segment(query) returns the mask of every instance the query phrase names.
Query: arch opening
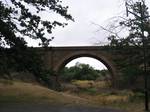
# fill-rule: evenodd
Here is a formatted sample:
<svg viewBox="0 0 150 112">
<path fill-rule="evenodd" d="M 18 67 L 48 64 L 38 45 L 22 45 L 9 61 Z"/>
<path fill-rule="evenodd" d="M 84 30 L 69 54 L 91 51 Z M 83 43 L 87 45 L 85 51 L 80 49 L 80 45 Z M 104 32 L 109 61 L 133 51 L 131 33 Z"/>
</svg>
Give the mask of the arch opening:
<svg viewBox="0 0 150 112">
<path fill-rule="evenodd" d="M 82 93 L 82 90 L 86 92 L 84 93 L 88 93 L 88 91 L 95 91 L 94 94 L 97 94 L 103 89 L 107 90 L 113 87 L 114 87 L 114 81 L 113 79 L 114 77 L 111 66 L 104 60 L 98 57 L 89 55 L 78 55 L 71 57 L 64 61 L 60 67 L 60 73 L 59 71 L 60 81 L 64 92 L 68 91 L 72 93 L 77 92 Z M 89 69 L 90 71 L 90 72 L 88 71 Z M 81 70 L 80 68 L 81 66 Z M 87 68 L 84 68 L 85 67 Z"/>
<path fill-rule="evenodd" d="M 72 80 L 91 80 L 95 81 L 98 80 L 96 81 L 101 80 L 106 80 L 110 82 L 112 78 L 112 76 L 109 70 L 101 61 L 94 58 L 88 57 L 79 57 L 77 58 L 72 60 L 64 66 L 64 68 L 60 71 L 67 72 L 65 71 L 72 72 L 70 71 L 74 72 L 69 74 L 74 74 L 74 79 Z M 80 74 L 80 77 L 76 77 L 76 75 L 77 75 Z"/>
<path fill-rule="evenodd" d="M 83 57 L 90 58 L 91 58 L 98 61 L 100 63 L 102 63 L 103 67 L 107 69 L 108 69 L 108 70 L 110 73 L 113 83 L 114 83 L 115 77 L 115 71 L 112 65 L 105 59 L 103 58 L 105 57 L 100 57 L 96 55 L 91 54 L 89 53 L 90 54 L 84 53 L 85 54 L 80 53 L 82 54 L 73 55 L 69 57 L 64 60 L 63 59 L 63 63 L 62 61 L 61 64 L 59 66 L 57 72 L 58 70 L 58 73 L 69 63 L 74 60 L 80 58 L 85 58 Z"/>
<path fill-rule="evenodd" d="M 115 80 L 114 71 L 110 63 L 108 62 L 103 58 L 96 55 L 88 54 L 76 54 L 78 55 L 73 55 L 63 61 L 59 67 L 58 73 L 59 71 L 58 75 L 60 73 L 61 75 L 61 72 L 65 66 L 72 66 L 68 64 L 77 59 L 90 58 L 97 61 L 100 65 L 96 67 L 93 67 L 98 70 L 102 70 L 103 69 L 107 71 L 107 74 L 109 74 L 109 81 L 110 81 L 112 86 L 114 86 Z M 92 65 L 90 64 L 89 64 L 90 66 Z"/>
<path fill-rule="evenodd" d="M 70 67 L 74 66 L 79 63 L 83 64 L 87 64 L 94 68 L 96 70 L 107 70 L 107 67 L 102 63 L 98 60 L 94 58 L 88 57 L 80 57 L 75 59 L 74 59 L 65 65 L 65 67 Z"/>
</svg>

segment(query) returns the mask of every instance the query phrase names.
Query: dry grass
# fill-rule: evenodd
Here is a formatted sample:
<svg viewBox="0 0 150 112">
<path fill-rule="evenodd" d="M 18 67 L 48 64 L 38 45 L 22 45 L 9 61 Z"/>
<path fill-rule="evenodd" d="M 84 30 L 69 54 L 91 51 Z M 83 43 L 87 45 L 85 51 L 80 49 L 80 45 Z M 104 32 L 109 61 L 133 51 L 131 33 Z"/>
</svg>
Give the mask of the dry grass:
<svg viewBox="0 0 150 112">
<path fill-rule="evenodd" d="M 28 83 L 18 82 L 11 82 L 10 84 L 8 83 L 6 84 L 7 81 L 0 81 L 0 103 L 15 102 L 37 102 L 35 103 L 41 102 L 45 102 L 53 104 L 57 104 L 70 105 L 85 105 L 89 103 L 86 99 L 85 101 L 85 99 L 70 95 L 59 92 L 54 91 L 38 85 Z"/>
<path fill-rule="evenodd" d="M 87 81 L 78 80 L 76 80 L 71 83 L 79 87 L 81 87 L 80 88 L 77 93 L 71 92 L 70 93 L 70 94 L 76 95 L 80 97 L 84 98 L 91 101 L 91 102 L 95 103 L 95 105 L 110 107 L 115 108 L 126 110 L 128 112 L 144 112 L 144 102 L 142 98 L 136 97 L 137 93 L 135 93 L 129 90 L 122 90 L 122 91 L 110 89 L 109 85 L 104 81 L 100 81 L 94 82 L 86 80 Z M 95 94 L 89 94 L 89 90 L 88 92 L 87 90 L 94 89 L 92 88 L 96 89 L 96 93 L 95 91 L 90 91 L 92 92 Z M 83 90 L 86 90 L 86 91 L 83 92 Z"/>
<path fill-rule="evenodd" d="M 26 83 L 15 81 L 15 82 L 3 80 L 1 80 L 0 83 L 0 103 L 15 102 L 28 102 L 35 103 L 33 102 L 39 103 L 44 102 L 49 103 L 55 105 L 85 105 L 87 106 L 92 104 L 99 106 L 103 106 L 121 109 L 126 110 L 129 112 L 144 112 L 144 103 L 141 101 L 131 101 L 130 98 L 134 96 L 134 93 L 130 91 L 117 91 L 110 93 L 100 93 L 95 95 L 91 95 L 84 93 L 74 94 L 72 95 L 64 93 L 54 91 L 38 85 L 39 84 L 34 84 Z M 83 84 L 83 82 L 81 81 L 77 83 Z"/>
<path fill-rule="evenodd" d="M 88 94 L 84 92 L 84 93 L 82 92 L 77 95 L 81 97 L 84 98 L 85 98 L 89 100 L 94 102 L 99 105 L 105 105 L 118 104 L 129 103 L 131 98 L 132 96 L 133 98 L 133 93 L 128 91 L 126 93 L 122 93 L 117 91 L 118 92 L 112 93 L 102 93 L 96 94 L 98 93 L 94 94 L 90 95 L 92 94 Z"/>
<path fill-rule="evenodd" d="M 124 110 L 126 110 L 128 112 L 145 112 L 144 109 L 144 102 L 141 100 L 137 100 L 131 101 L 131 99 L 129 98 L 134 97 L 132 92 L 128 91 L 126 91 L 126 94 L 119 93 L 115 95 L 116 94 L 109 94 L 101 93 L 97 95 L 91 95 L 83 93 L 78 94 L 78 96 L 86 99 L 91 101 L 92 103 L 93 101 L 93 105 L 95 102 L 95 105 L 106 107 L 119 109 Z"/>
<path fill-rule="evenodd" d="M 110 87 L 110 83 L 105 81 L 96 81 L 82 80 L 73 80 L 72 83 L 73 84 L 81 88 L 91 88 L 89 87 L 102 88 L 100 89 L 105 88 L 109 88 Z"/>
<path fill-rule="evenodd" d="M 72 84 L 78 86 L 76 87 L 85 88 L 90 88 L 92 85 L 93 87 L 94 81 L 82 80 L 74 80 L 73 79 Z"/>
</svg>

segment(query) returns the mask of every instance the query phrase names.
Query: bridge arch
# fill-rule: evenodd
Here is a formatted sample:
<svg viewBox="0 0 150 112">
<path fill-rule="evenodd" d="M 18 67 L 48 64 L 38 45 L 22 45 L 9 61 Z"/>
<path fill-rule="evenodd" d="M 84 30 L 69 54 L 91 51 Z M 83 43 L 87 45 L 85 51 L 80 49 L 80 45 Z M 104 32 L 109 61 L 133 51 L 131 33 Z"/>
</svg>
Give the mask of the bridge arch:
<svg viewBox="0 0 150 112">
<path fill-rule="evenodd" d="M 104 55 L 100 53 L 90 52 L 86 51 L 82 52 L 84 51 L 80 51 L 76 52 L 68 53 L 64 58 L 60 59 L 58 64 L 57 64 L 54 69 L 59 75 L 59 71 L 61 71 L 61 69 L 65 67 L 65 65 L 69 63 L 71 61 L 77 58 L 84 57 L 88 57 L 96 59 L 104 64 L 108 69 L 111 75 L 112 81 L 112 83 L 114 83 L 116 78 L 116 69 L 113 63 L 114 62 L 112 62 Z"/>
<path fill-rule="evenodd" d="M 51 69 L 57 75 L 59 75 L 60 70 L 64 67 L 65 67 L 66 64 L 74 59 L 81 57 L 90 57 L 98 60 L 104 64 L 108 69 L 110 71 L 113 84 L 116 88 L 117 84 L 117 81 L 120 77 L 121 76 L 121 72 L 119 70 L 119 66 L 117 65 L 117 61 L 120 56 L 118 53 L 118 55 L 114 54 L 110 48 L 106 46 L 70 46 L 66 47 L 52 47 L 48 48 L 45 50 L 41 49 L 41 53 L 43 52 L 44 55 L 43 55 L 42 59 L 44 60 L 45 66 L 47 69 Z"/>
</svg>

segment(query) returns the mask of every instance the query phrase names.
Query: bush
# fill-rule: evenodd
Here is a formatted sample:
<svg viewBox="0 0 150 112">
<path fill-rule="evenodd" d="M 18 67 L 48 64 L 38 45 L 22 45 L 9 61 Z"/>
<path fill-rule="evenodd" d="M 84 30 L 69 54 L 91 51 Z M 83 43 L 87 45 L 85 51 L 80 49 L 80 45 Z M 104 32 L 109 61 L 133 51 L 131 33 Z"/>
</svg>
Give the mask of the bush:
<svg viewBox="0 0 150 112">
<path fill-rule="evenodd" d="M 96 80 L 99 76 L 100 78 L 100 74 L 98 70 L 96 70 L 92 67 L 91 67 L 87 64 L 78 64 L 74 66 L 69 68 L 65 67 L 61 72 L 61 77 L 64 81 L 79 80 Z"/>
</svg>

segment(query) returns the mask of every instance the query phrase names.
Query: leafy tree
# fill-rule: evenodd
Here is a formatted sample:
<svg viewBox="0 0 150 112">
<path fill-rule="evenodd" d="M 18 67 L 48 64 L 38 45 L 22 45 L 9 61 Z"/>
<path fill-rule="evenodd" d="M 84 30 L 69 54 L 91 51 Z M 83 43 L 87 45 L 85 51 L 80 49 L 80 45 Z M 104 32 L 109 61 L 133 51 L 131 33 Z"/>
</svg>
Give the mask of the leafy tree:
<svg viewBox="0 0 150 112">
<path fill-rule="evenodd" d="M 74 75 L 78 72 L 78 69 L 75 67 L 69 67 L 71 68 L 66 67 L 61 71 L 60 75 L 61 74 L 60 78 L 64 81 L 69 82 L 74 79 Z"/>
<path fill-rule="evenodd" d="M 76 76 L 75 77 L 79 80 L 97 80 L 95 79 L 100 76 L 99 75 L 96 71 L 97 70 L 93 70 L 95 69 L 87 64 L 79 64 L 78 66 L 80 69 L 80 74 L 76 74 Z"/>
<path fill-rule="evenodd" d="M 126 0 L 126 5 L 127 13 L 128 17 L 124 17 L 122 21 L 119 22 L 119 26 L 122 27 L 127 28 L 129 32 L 129 33 L 126 37 L 120 38 L 119 36 L 119 38 L 115 35 L 114 34 L 112 35 L 108 38 L 110 41 L 110 45 L 116 48 L 116 53 L 120 53 L 124 55 L 124 59 L 123 57 L 115 61 L 122 67 L 120 68 L 126 78 L 123 79 L 129 78 L 126 81 L 134 82 L 138 75 L 141 75 L 143 72 L 144 58 L 146 58 L 147 62 L 147 66 L 150 66 L 148 63 L 150 62 L 149 58 L 148 58 L 150 55 L 150 49 L 149 51 L 150 43 L 150 21 L 149 17 L 150 17 L 148 10 L 148 8 L 146 5 L 144 0 L 132 1 L 134 0 Z M 146 54 L 146 56 L 144 56 L 145 54 L 143 52 L 147 53 Z"/>
<path fill-rule="evenodd" d="M 108 41 L 111 43 L 107 46 L 109 47 L 110 45 L 111 52 L 118 58 L 114 59 L 115 62 L 118 66 L 118 71 L 119 69 L 121 73 L 123 73 L 121 78 L 119 84 L 123 83 L 122 86 L 129 84 L 129 86 L 130 86 L 132 82 L 132 85 L 136 83 L 136 79 L 140 76 L 140 79 L 143 74 L 144 74 L 143 70 L 144 66 L 144 63 L 146 63 L 147 68 L 150 68 L 150 59 L 147 57 L 150 57 L 150 18 L 149 20 L 150 15 L 149 14 L 147 5 L 145 4 L 145 0 L 125 0 L 127 16 L 126 17 L 122 16 L 118 16 L 114 18 L 112 24 L 108 25 L 110 27 L 106 28 L 100 25 L 96 24 L 94 24 L 98 26 L 102 29 L 108 32 Z M 146 71 L 148 72 L 149 75 L 150 71 Z M 120 56 L 120 54 L 122 55 L 124 56 Z"/>
<path fill-rule="evenodd" d="M 53 12 L 58 14 L 62 16 L 66 19 L 69 20 L 73 20 L 73 18 L 67 12 L 68 7 L 63 7 L 60 3 L 62 2 L 59 0 L 13 0 L 2 0 L 4 1 L 0 1 L 0 47 L 8 46 L 11 47 L 24 45 L 25 46 L 26 45 L 26 41 L 25 38 L 29 37 L 33 39 L 40 39 L 42 45 L 47 46 L 49 43 L 53 38 L 49 38 L 44 35 L 47 33 L 51 34 L 53 29 L 58 25 L 59 26 L 63 26 L 67 24 L 63 23 L 62 23 L 56 20 L 52 21 L 46 19 L 41 16 L 42 13 L 47 12 L 53 11 Z M 50 13 L 47 14 L 51 15 Z"/>
<path fill-rule="evenodd" d="M 122 38 L 117 38 L 117 36 L 116 35 L 112 35 L 108 38 L 111 42 L 111 44 L 109 44 L 114 46 L 112 47 L 117 47 L 124 51 L 125 56 L 118 61 L 120 61 L 122 62 L 117 64 L 122 65 L 121 71 L 124 73 L 123 81 L 125 81 L 124 78 L 128 78 L 125 80 L 127 81 L 131 84 L 130 82 L 132 82 L 132 86 L 134 84 L 138 76 L 143 75 L 145 75 L 144 80 L 145 90 L 145 110 L 147 111 L 149 110 L 148 101 L 148 94 L 149 88 L 148 86 L 150 82 L 148 82 L 150 78 L 148 74 L 150 73 L 150 71 L 148 71 L 150 67 L 150 59 L 147 57 L 150 57 L 150 16 L 149 14 L 147 5 L 145 4 L 145 0 L 125 0 L 126 5 L 126 9 L 127 15 L 129 17 L 123 18 L 124 20 L 118 23 L 121 24 L 118 26 L 122 26 L 129 29 L 129 33 L 126 37 Z M 124 65 L 122 64 L 123 62 L 124 64 Z"/>
<path fill-rule="evenodd" d="M 98 70 L 96 70 L 92 67 L 87 64 L 84 64 L 78 63 L 74 66 L 69 68 L 65 67 L 62 72 L 61 74 L 61 78 L 66 81 L 77 80 L 95 80 L 99 77 L 100 73 L 99 75 Z"/>
<path fill-rule="evenodd" d="M 3 0 L 1 1 L 0 2 L 0 66 L 0 72 L 1 76 L 11 78 L 11 72 L 18 71 L 28 71 L 34 74 L 36 77 L 38 81 L 43 81 L 47 83 L 49 79 L 48 75 L 52 74 L 51 70 L 45 70 L 43 64 L 39 51 L 36 52 L 36 50 L 32 48 L 28 48 L 26 38 L 30 38 L 36 40 L 40 40 L 39 45 L 46 47 L 49 45 L 50 41 L 52 41 L 53 37 L 48 36 L 47 38 L 46 36 L 47 34 L 51 34 L 53 30 L 57 26 L 61 26 L 63 27 L 68 24 L 57 21 L 57 19 L 51 20 L 51 22 L 49 18 L 43 18 L 42 13 L 51 12 L 46 14 L 52 16 L 52 12 L 57 14 L 66 19 L 67 20 L 73 20 L 72 16 L 68 13 L 68 6 L 62 6 L 60 0 Z"/>
<path fill-rule="evenodd" d="M 144 0 L 141 0 L 141 2 L 135 2 L 129 3 L 131 2 L 126 2 L 127 14 L 128 16 L 131 12 L 131 16 L 132 16 L 134 17 L 129 17 L 127 20 L 120 22 L 121 27 L 122 25 L 129 28 L 129 35 L 124 39 L 122 40 L 128 42 L 129 45 L 132 45 L 140 47 L 144 45 L 142 44 L 147 44 L 149 43 L 145 43 L 142 41 L 149 42 L 150 38 L 149 36 L 150 34 L 150 22 L 148 8 L 146 5 Z M 146 35 L 142 34 L 145 33 L 144 32 L 148 34 Z"/>
</svg>

